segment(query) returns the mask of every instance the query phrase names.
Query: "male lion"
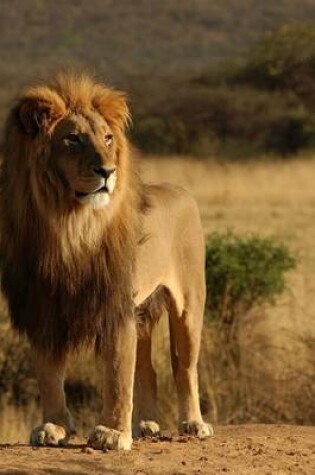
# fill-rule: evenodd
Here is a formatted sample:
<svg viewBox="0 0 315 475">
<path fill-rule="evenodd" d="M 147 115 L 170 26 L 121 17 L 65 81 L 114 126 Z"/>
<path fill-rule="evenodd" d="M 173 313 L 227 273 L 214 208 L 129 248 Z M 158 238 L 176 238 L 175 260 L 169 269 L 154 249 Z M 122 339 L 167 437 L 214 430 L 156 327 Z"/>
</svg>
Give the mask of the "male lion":
<svg viewBox="0 0 315 475">
<path fill-rule="evenodd" d="M 151 435 L 160 431 L 155 419 L 156 377 L 151 361 L 151 336 L 153 324 L 166 306 L 169 314 L 172 365 L 178 393 L 180 430 L 203 438 L 212 434 L 211 426 L 203 422 L 198 399 L 197 366 L 202 326 L 205 294 L 203 234 L 197 207 L 192 198 L 183 190 L 169 185 L 144 185 L 139 178 L 125 133 L 129 115 L 124 95 L 95 82 L 85 75 L 61 74 L 49 84 L 29 89 L 17 101 L 9 114 L 5 131 L 5 146 L 2 169 L 0 207 L 2 274 L 2 288 L 8 300 L 13 326 L 29 339 L 36 368 L 44 415 L 43 425 L 31 431 L 32 445 L 54 445 L 66 443 L 74 430 L 72 418 L 66 406 L 63 385 L 67 354 L 87 343 L 93 343 L 104 364 L 103 410 L 88 442 L 93 448 L 130 449 L 132 441 L 133 382 L 139 396 L 137 400 L 138 432 Z"/>
</svg>

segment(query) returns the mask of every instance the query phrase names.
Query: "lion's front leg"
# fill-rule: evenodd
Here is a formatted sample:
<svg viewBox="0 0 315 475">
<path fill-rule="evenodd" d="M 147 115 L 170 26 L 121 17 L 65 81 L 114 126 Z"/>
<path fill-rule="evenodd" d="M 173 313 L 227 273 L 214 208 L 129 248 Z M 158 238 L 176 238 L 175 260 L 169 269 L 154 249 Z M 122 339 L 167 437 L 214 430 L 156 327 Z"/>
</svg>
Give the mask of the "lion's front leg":
<svg viewBox="0 0 315 475">
<path fill-rule="evenodd" d="M 66 445 L 71 434 L 75 432 L 71 415 L 66 406 L 64 388 L 65 358 L 57 360 L 50 356 L 36 350 L 33 353 L 33 358 L 36 371 L 40 394 L 41 401 L 43 408 L 43 424 L 33 429 L 31 433 L 30 441 L 32 445 Z"/>
<path fill-rule="evenodd" d="M 111 337 L 111 341 L 106 341 L 104 348 L 101 349 L 102 358 L 104 359 L 105 373 L 103 393 L 103 408 L 99 423 L 91 433 L 88 441 L 89 445 L 96 449 L 115 449 L 130 450 L 132 443 L 132 420 L 133 398 L 133 388 L 135 368 L 137 335 L 135 321 L 132 319 L 122 324 L 117 332 Z"/>
</svg>

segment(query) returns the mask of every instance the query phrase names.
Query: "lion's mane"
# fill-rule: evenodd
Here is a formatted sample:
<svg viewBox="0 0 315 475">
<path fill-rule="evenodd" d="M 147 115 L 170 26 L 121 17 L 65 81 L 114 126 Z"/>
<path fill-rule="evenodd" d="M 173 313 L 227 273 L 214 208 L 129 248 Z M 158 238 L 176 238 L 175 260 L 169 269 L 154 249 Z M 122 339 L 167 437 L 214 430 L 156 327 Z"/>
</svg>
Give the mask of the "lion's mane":
<svg viewBox="0 0 315 475">
<path fill-rule="evenodd" d="M 0 245 L 2 264 L 2 289 L 7 297 L 13 326 L 20 332 L 26 334 L 33 345 L 58 357 L 62 356 L 64 352 L 90 342 L 109 344 L 111 334 L 128 318 L 133 318 L 132 277 L 136 247 L 140 237 L 141 215 L 145 207 L 141 183 L 135 170 L 124 128 L 125 123 L 128 119 L 128 110 L 123 96 L 117 92 L 97 84 L 88 77 L 65 74 L 58 76 L 51 84 L 30 89 L 16 102 L 8 117 L 4 137 L 4 153 L 1 173 L 0 206 Z M 62 187 L 51 187 L 53 177 L 45 159 L 49 145 L 45 137 L 35 137 L 25 133 L 20 122 L 21 108 L 34 98 L 54 103 L 56 114 L 64 114 L 70 110 L 84 113 L 89 108 L 97 109 L 110 124 L 118 144 L 120 184 L 111 213 L 82 206 L 68 207 L 62 203 L 63 194 Z"/>
</svg>

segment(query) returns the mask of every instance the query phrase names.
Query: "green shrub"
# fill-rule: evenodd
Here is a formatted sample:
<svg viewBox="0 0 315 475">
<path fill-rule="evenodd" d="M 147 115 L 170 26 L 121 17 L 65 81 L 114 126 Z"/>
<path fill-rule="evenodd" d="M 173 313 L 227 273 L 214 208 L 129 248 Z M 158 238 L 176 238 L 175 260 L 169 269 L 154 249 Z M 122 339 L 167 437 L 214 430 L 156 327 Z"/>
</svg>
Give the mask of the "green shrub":
<svg viewBox="0 0 315 475">
<path fill-rule="evenodd" d="M 219 321 L 226 326 L 230 327 L 236 324 L 238 319 L 246 314 L 253 308 L 266 303 L 271 303 L 285 289 L 285 273 L 295 267 L 296 261 L 287 248 L 273 239 L 255 236 L 245 237 L 239 237 L 231 233 L 211 235 L 207 245 L 206 258 L 207 302 L 206 308 L 208 321 Z"/>
<path fill-rule="evenodd" d="M 214 87 L 196 85 L 191 90 L 188 85 L 167 100 L 167 104 L 162 103 L 147 115 L 136 116 L 134 120 L 133 140 L 146 152 L 159 154 L 180 153 L 203 157 L 217 155 L 231 158 L 248 157 L 255 159 L 257 155 L 267 153 L 278 153 L 284 156 L 315 146 L 315 123 L 314 116 L 297 95 L 289 91 L 268 91 L 238 84 L 232 87 L 227 85 Z"/>
<path fill-rule="evenodd" d="M 150 153 L 164 154 L 175 153 L 182 153 L 184 147 L 183 143 L 185 140 L 185 125 L 179 120 L 174 119 L 170 120 L 161 116 L 148 116 L 141 117 L 137 118 L 135 122 L 136 125 L 133 137 L 136 143 L 140 145 L 143 151 Z"/>
<path fill-rule="evenodd" d="M 195 78 L 171 80 L 157 86 L 146 85 L 146 93 L 139 97 L 143 103 L 142 110 L 134 113 L 134 141 L 146 152 L 161 154 L 178 153 L 199 156 L 221 156 L 231 158 L 253 158 L 270 153 L 285 156 L 292 155 L 303 150 L 315 147 L 315 26 L 283 26 L 267 36 L 246 57 L 216 66 Z"/>
<path fill-rule="evenodd" d="M 196 85 L 193 89 L 186 85 L 165 103 L 163 102 L 147 115 L 136 116 L 134 120 L 133 138 L 138 146 L 145 152 L 167 154 L 171 153 L 190 154 L 200 157 L 218 155 L 227 156 L 233 158 L 254 156 L 260 153 L 271 152 L 284 154 L 294 153 L 302 147 L 308 147 L 315 143 L 315 124 L 310 115 L 296 96 L 288 92 L 284 93 L 265 91 L 239 85 L 232 88 L 227 86 L 209 87 Z"/>
<path fill-rule="evenodd" d="M 235 76 L 243 83 L 249 82 L 254 85 L 266 89 L 289 89 L 307 100 L 307 105 L 311 105 L 315 108 L 315 87 L 314 83 L 315 69 L 315 30 L 314 26 L 308 25 L 286 25 L 279 28 L 272 33 L 266 36 L 250 54 L 245 66 Z"/>
<path fill-rule="evenodd" d="M 270 129 L 270 133 L 266 142 L 266 149 L 285 155 L 297 153 L 299 150 L 311 148 L 315 146 L 315 120 L 313 115 L 307 112 L 303 106 L 289 110 L 287 116 L 284 116 L 279 120 L 274 123 Z"/>
<path fill-rule="evenodd" d="M 204 327 L 200 361 L 200 390 L 202 406 L 210 419 L 226 424 L 253 423 L 281 423 L 314 424 L 314 384 L 312 384 L 314 353 L 314 341 L 303 342 L 300 336 L 293 335 L 294 345 L 285 349 L 281 347 L 274 353 L 270 353 L 271 337 L 257 331 L 256 322 L 259 317 L 263 320 L 267 310 L 263 305 L 273 303 L 285 288 L 285 274 L 296 266 L 296 261 L 287 248 L 276 240 L 257 236 L 241 237 L 231 233 L 211 235 L 207 245 L 206 262 L 207 289 L 208 293 L 206 312 L 207 323 Z M 303 346 L 306 355 L 310 357 L 310 366 L 306 363 L 303 369 L 298 369 L 290 358 L 283 363 L 281 375 L 275 369 L 276 355 L 290 354 L 295 344 Z"/>
</svg>

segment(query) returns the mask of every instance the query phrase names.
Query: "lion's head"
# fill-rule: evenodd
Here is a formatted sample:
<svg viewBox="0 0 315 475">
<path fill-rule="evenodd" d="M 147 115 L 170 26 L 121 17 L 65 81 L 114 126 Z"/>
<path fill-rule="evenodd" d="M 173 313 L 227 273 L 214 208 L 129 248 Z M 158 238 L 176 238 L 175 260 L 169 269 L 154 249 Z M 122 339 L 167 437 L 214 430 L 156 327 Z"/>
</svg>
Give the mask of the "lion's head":
<svg viewBox="0 0 315 475">
<path fill-rule="evenodd" d="M 127 163 L 125 150 L 127 146 L 125 135 L 125 128 L 129 119 L 129 113 L 124 94 L 95 83 L 87 75 L 61 74 L 47 86 L 39 86 L 28 90 L 20 97 L 9 118 L 7 126 L 7 149 L 11 150 L 18 149 L 18 153 L 10 153 L 10 166 L 24 183 L 23 188 L 31 190 L 35 202 L 47 214 L 47 206 L 61 209 L 70 209 L 88 206 L 96 209 L 108 206 L 124 187 Z"/>
</svg>

